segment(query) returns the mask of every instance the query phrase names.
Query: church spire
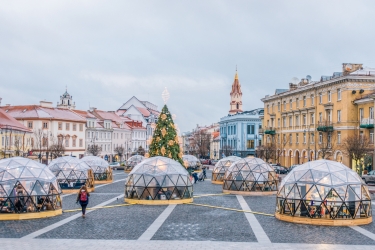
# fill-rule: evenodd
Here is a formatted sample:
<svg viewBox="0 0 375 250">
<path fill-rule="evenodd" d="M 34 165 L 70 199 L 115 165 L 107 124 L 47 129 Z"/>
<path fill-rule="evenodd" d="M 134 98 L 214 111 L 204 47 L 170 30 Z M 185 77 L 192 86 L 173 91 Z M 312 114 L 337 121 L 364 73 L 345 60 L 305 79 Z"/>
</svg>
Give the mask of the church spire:
<svg viewBox="0 0 375 250">
<path fill-rule="evenodd" d="M 237 69 L 237 65 L 236 67 L 236 71 L 233 84 L 232 85 L 232 89 L 230 95 L 231 96 L 230 109 L 229 114 L 235 114 L 239 112 L 242 112 L 242 95 L 241 86 L 239 82 Z"/>
</svg>

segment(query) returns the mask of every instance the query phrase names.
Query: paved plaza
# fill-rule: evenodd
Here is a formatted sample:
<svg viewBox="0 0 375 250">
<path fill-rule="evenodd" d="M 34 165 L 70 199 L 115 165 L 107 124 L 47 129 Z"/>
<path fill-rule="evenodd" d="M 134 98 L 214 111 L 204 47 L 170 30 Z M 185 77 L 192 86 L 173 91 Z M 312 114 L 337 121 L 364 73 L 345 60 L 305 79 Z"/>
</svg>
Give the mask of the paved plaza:
<svg viewBox="0 0 375 250">
<path fill-rule="evenodd" d="M 89 210 L 85 220 L 80 216 L 79 207 L 75 202 L 76 195 L 63 195 L 63 215 L 53 218 L 19 221 L 0 221 L 0 249 L 61 249 L 90 247 L 90 249 L 236 249 L 301 249 L 374 249 L 375 243 L 375 223 L 365 226 L 343 227 L 313 226 L 293 224 L 276 220 L 273 216 L 275 208 L 275 196 L 261 197 L 248 197 L 236 195 L 222 195 L 221 186 L 212 184 L 209 180 L 195 184 L 194 189 L 194 204 L 159 206 L 128 205 L 123 202 L 125 179 L 127 175 L 122 171 L 114 171 L 115 177 L 114 183 L 98 185 L 91 195 L 89 207 L 98 209 Z M 208 171 L 208 178 L 212 177 Z"/>
</svg>

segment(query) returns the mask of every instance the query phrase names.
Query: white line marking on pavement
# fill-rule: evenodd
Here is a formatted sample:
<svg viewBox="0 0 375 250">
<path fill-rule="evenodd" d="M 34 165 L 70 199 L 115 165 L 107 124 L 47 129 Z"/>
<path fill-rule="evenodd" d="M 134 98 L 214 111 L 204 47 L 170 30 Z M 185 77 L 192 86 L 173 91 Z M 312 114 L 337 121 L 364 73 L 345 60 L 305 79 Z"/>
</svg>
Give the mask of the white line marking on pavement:
<svg viewBox="0 0 375 250">
<path fill-rule="evenodd" d="M 251 227 L 251 228 L 255 235 L 259 243 L 266 244 L 271 244 L 271 242 L 267 235 L 260 224 L 256 218 L 254 214 L 248 213 L 244 213 Z M 242 210 L 248 211 L 252 211 L 251 210 L 246 202 L 243 197 L 244 196 L 238 195 L 236 195 L 237 198 L 241 206 Z"/>
<path fill-rule="evenodd" d="M 138 239 L 139 240 L 149 241 L 154 235 L 168 217 L 176 206 L 175 204 L 173 205 L 169 205 L 159 216 L 149 227 Z"/>
<path fill-rule="evenodd" d="M 36 231 L 21 238 L 22 239 L 32 239 L 37 237 L 45 233 L 63 225 L 69 222 L 82 216 L 81 213 L 77 213 L 77 214 L 71 216 L 58 222 L 46 227 Z M 121 194 L 121 195 L 106 201 L 95 206 L 93 208 L 104 206 L 111 203 L 124 196 L 124 194 Z M 87 214 L 96 210 L 89 210 L 85 212 Z"/>
<path fill-rule="evenodd" d="M 351 228 L 362 234 L 375 241 L 375 234 L 370 232 L 365 229 L 362 228 L 358 226 L 350 226 L 350 228 Z"/>
</svg>

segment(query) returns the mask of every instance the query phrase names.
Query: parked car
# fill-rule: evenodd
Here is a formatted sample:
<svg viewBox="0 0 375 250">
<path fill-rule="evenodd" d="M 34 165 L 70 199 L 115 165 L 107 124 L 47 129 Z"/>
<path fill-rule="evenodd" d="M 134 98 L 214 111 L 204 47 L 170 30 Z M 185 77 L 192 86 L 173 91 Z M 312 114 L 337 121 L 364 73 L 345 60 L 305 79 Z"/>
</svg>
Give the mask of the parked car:
<svg viewBox="0 0 375 250">
<path fill-rule="evenodd" d="M 371 171 L 366 174 L 362 175 L 362 178 L 366 184 L 369 183 L 375 183 L 375 170 L 373 170 Z"/>
<path fill-rule="evenodd" d="M 208 165 L 209 164 L 209 160 L 207 159 L 202 159 L 200 160 L 202 165 Z"/>
<path fill-rule="evenodd" d="M 111 168 L 115 170 L 119 168 L 120 168 L 120 163 L 118 162 L 112 162 L 109 164 L 110 168 Z"/>
<path fill-rule="evenodd" d="M 276 173 L 279 174 L 287 174 L 288 172 L 288 171 L 285 167 L 281 166 L 273 166 L 275 170 Z"/>
</svg>

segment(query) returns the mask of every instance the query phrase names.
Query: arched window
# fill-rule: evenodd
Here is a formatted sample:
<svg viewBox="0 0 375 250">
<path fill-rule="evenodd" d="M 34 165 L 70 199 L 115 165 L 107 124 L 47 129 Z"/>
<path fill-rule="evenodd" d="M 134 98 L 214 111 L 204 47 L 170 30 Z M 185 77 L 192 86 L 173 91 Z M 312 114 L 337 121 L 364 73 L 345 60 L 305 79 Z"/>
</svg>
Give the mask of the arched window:
<svg viewBox="0 0 375 250">
<path fill-rule="evenodd" d="M 239 104 L 237 102 L 236 107 L 238 110 L 239 108 Z"/>
</svg>

